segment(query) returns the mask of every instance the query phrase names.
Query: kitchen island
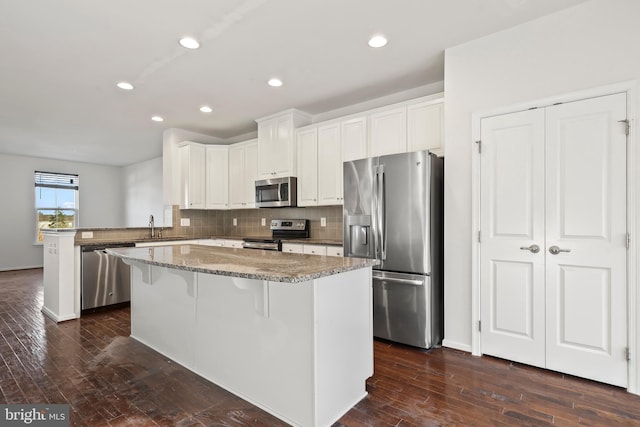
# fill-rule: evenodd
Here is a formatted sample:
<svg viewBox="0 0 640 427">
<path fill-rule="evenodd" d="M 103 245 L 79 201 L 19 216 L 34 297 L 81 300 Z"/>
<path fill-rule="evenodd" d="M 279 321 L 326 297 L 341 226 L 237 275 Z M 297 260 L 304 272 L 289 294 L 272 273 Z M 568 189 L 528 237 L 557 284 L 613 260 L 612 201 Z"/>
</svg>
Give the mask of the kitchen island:
<svg viewBox="0 0 640 427">
<path fill-rule="evenodd" d="M 373 374 L 372 309 L 371 269 L 375 260 L 292 254 L 282 252 L 211 247 L 190 244 L 147 248 L 120 248 L 107 250 L 132 266 L 131 319 L 131 336 L 187 368 L 292 425 L 307 426 L 329 426 L 366 395 L 365 380 Z"/>
</svg>

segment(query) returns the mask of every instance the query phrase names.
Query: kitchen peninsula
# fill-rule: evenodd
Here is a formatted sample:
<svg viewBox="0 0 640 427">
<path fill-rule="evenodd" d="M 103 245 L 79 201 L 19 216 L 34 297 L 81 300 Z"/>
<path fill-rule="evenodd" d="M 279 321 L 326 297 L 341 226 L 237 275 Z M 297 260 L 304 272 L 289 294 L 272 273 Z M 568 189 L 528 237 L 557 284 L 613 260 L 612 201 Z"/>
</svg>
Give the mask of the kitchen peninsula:
<svg viewBox="0 0 640 427">
<path fill-rule="evenodd" d="M 373 372 L 371 268 L 376 261 L 362 259 L 294 254 L 272 251 L 210 247 L 187 244 L 146 248 L 119 248 L 106 250 L 132 266 L 131 336 L 207 379 L 293 425 L 306 426 L 329 426 L 366 395 L 365 381 Z"/>
</svg>

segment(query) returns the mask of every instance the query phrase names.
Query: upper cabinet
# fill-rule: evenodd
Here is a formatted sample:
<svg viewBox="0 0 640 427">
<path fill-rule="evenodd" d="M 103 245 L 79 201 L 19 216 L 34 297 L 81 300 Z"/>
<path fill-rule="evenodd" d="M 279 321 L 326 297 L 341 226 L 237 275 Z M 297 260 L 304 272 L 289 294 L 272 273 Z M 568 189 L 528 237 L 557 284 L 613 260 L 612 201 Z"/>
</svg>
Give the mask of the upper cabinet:
<svg viewBox="0 0 640 427">
<path fill-rule="evenodd" d="M 349 161 L 366 158 L 368 151 L 367 147 L 368 135 L 367 116 L 360 116 L 341 121 L 342 158 L 342 161 Z"/>
<path fill-rule="evenodd" d="M 298 206 L 333 205 L 342 204 L 342 174 L 342 154 L 341 131 L 340 122 L 316 127 L 304 128 L 297 132 L 298 176 Z"/>
<path fill-rule="evenodd" d="M 255 182 L 258 176 L 258 139 L 248 141 L 234 144 L 229 147 L 229 207 L 233 209 L 255 208 Z"/>
<path fill-rule="evenodd" d="M 373 157 L 403 152 L 407 152 L 407 110 L 406 106 L 396 108 L 388 109 L 371 114 L 370 119 L 370 156 Z"/>
<path fill-rule="evenodd" d="M 297 160 L 299 172 L 297 182 L 297 202 L 298 206 L 310 206 L 317 205 L 318 199 L 318 129 L 314 127 L 313 128 L 300 130 L 297 133 Z"/>
<path fill-rule="evenodd" d="M 292 109 L 277 115 L 271 116 L 256 120 L 258 124 L 258 175 L 260 179 L 264 179 L 291 176 L 296 176 L 296 156 L 295 128 L 311 123 L 311 117 L 297 110 Z"/>
<path fill-rule="evenodd" d="M 407 151 L 434 150 L 443 148 L 444 111 L 444 105 L 441 98 L 436 100 L 426 101 L 407 106 Z"/>
<path fill-rule="evenodd" d="M 228 181 L 229 183 L 228 170 L 229 159 L 228 155 L 229 147 L 225 145 L 208 145 L 205 147 L 206 157 L 205 168 L 206 172 L 205 195 L 205 205 L 207 209 L 228 209 L 229 205 L 228 196 L 229 192 Z"/>
<path fill-rule="evenodd" d="M 228 145 L 211 145 L 188 142 L 182 142 L 179 148 L 180 170 L 180 209 L 228 209 Z"/>
<path fill-rule="evenodd" d="M 317 168 L 318 184 L 318 205 L 329 205 L 342 204 L 343 196 L 343 178 L 341 129 L 340 124 L 332 124 L 318 127 L 318 143 L 317 152 L 318 164 Z"/>
<path fill-rule="evenodd" d="M 180 169 L 180 209 L 204 209 L 206 196 L 205 189 L 205 165 L 206 161 L 205 150 L 205 146 L 197 143 L 186 142 L 178 148 Z"/>
</svg>

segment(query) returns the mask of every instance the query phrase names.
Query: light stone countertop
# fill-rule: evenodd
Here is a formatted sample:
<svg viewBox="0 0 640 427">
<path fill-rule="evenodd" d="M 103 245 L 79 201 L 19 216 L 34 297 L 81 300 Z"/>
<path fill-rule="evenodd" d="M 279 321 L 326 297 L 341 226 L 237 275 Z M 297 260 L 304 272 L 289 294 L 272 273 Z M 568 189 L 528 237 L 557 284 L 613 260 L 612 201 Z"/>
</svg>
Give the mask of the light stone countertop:
<svg viewBox="0 0 640 427">
<path fill-rule="evenodd" d="M 115 248 L 105 250 L 111 254 L 129 260 L 162 267 L 251 279 L 274 281 L 278 282 L 297 283 L 358 269 L 370 267 L 377 265 L 378 260 L 356 258 L 310 255 L 296 254 L 274 251 L 268 251 L 249 249 L 241 249 L 185 244 L 186 245 L 161 246 L 146 248 Z"/>
</svg>

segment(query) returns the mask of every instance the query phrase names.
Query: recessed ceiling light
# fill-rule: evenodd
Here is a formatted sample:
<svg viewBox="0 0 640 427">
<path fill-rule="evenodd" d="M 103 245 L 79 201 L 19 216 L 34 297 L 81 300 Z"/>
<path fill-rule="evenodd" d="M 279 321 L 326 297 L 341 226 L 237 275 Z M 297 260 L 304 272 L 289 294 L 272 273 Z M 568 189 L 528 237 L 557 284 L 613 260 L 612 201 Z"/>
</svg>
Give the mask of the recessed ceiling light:
<svg viewBox="0 0 640 427">
<path fill-rule="evenodd" d="M 384 36 L 380 35 L 378 35 L 371 38 L 368 43 L 370 47 L 377 48 L 385 46 L 387 44 L 387 40 Z"/>
<path fill-rule="evenodd" d="M 117 87 L 124 90 L 133 90 L 134 88 L 134 86 L 130 83 L 123 81 L 117 83 Z"/>
<path fill-rule="evenodd" d="M 154 116 L 150 118 L 152 119 L 150 120 L 157 122 L 162 122 L 165 120 L 160 116 Z"/>
<path fill-rule="evenodd" d="M 179 44 L 184 47 L 188 49 L 195 49 L 199 48 L 200 45 L 198 41 L 193 38 L 189 37 L 184 37 L 179 40 Z"/>
<path fill-rule="evenodd" d="M 204 113 L 211 113 L 213 111 L 211 107 L 205 105 L 205 106 L 200 107 L 200 111 Z"/>
<path fill-rule="evenodd" d="M 279 87 L 283 85 L 283 83 L 280 79 L 274 78 L 273 78 L 268 81 L 268 84 L 273 87 Z"/>
</svg>

